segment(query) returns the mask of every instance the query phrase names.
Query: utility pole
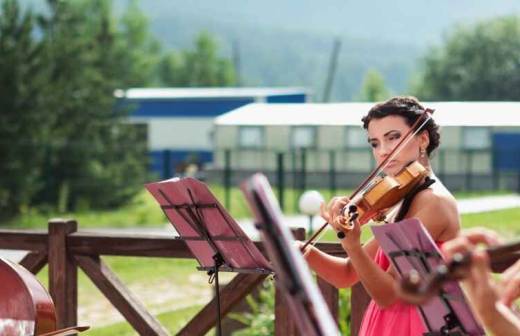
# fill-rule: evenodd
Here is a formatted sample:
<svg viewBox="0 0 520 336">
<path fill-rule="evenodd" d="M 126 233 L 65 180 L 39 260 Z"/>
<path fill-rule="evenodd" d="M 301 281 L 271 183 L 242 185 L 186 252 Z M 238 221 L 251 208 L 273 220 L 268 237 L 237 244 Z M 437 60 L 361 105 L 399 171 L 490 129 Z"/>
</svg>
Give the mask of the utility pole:
<svg viewBox="0 0 520 336">
<path fill-rule="evenodd" d="M 235 39 L 232 44 L 232 57 L 236 78 L 236 86 L 239 87 L 242 85 L 241 80 L 241 69 L 240 48 L 240 44 L 238 39 Z"/>
<path fill-rule="evenodd" d="M 329 63 L 329 67 L 328 74 L 326 80 L 323 96 L 323 102 L 328 102 L 330 99 L 330 94 L 332 89 L 334 78 L 336 72 L 338 59 L 341 47 L 341 41 L 339 38 L 335 38 L 333 47 Z"/>
</svg>

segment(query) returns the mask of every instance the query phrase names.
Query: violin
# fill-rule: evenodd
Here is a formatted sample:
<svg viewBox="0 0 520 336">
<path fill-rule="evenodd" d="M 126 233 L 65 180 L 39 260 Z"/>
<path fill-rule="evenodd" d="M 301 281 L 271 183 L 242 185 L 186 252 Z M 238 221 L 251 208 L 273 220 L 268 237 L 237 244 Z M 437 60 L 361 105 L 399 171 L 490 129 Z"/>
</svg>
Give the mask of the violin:
<svg viewBox="0 0 520 336">
<path fill-rule="evenodd" d="M 39 336 L 61 336 L 73 334 L 88 329 L 88 327 L 70 327 L 65 329 L 57 330 L 57 321 L 55 307 L 50 295 L 42 284 L 38 281 L 36 277 L 22 266 L 0 257 L 0 335 L 5 336 L 26 336 L 30 335 Z"/>
<path fill-rule="evenodd" d="M 471 265 L 472 255 L 470 251 L 465 253 L 458 253 L 454 254 L 452 260 L 448 263 L 440 265 L 425 277 L 423 277 L 415 270 L 413 270 L 402 278 L 400 282 L 400 289 L 402 298 L 406 301 L 413 304 L 421 304 L 426 302 L 432 297 L 439 294 L 444 284 L 450 281 L 456 281 L 461 280 L 467 276 Z M 496 263 L 508 261 L 514 258 L 519 259 L 520 257 L 516 252 L 520 251 L 520 241 L 497 246 L 490 247 L 485 250 L 489 256 L 490 263 Z"/>
<path fill-rule="evenodd" d="M 366 187 L 364 192 L 351 199 L 343 209 L 342 212 L 344 216 L 348 216 L 350 220 L 344 225 L 342 225 L 344 230 L 350 230 L 352 227 L 352 222 L 357 219 L 361 225 L 372 219 L 379 221 L 384 221 L 385 217 L 385 210 L 395 205 L 420 183 L 428 174 L 428 170 L 417 161 L 413 161 L 403 168 L 399 173 L 392 177 L 387 175 L 378 176 L 371 181 Z"/>
<path fill-rule="evenodd" d="M 383 170 L 421 129 L 431 118 L 432 109 L 425 109 L 407 132 L 389 154 L 356 189 L 349 198 L 349 201 L 340 212 L 340 215 L 348 219 L 345 224 L 341 224 L 342 228 L 337 234 L 340 239 L 344 238 L 345 232 L 351 230 L 356 219 L 362 225 L 373 219 L 377 221 L 384 221 L 387 210 L 395 205 L 401 200 L 422 181 L 428 174 L 428 170 L 418 162 L 414 161 L 410 163 L 394 176 L 384 175 Z M 302 245 L 301 251 L 304 251 L 307 246 L 312 243 L 329 223 L 325 222 L 306 243 Z"/>
</svg>

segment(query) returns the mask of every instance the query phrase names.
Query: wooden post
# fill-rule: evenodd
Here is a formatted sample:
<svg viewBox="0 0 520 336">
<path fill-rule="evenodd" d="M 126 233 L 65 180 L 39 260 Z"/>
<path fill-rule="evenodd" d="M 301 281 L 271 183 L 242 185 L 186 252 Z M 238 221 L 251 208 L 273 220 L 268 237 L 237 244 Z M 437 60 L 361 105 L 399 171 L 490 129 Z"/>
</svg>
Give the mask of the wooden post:
<svg viewBox="0 0 520 336">
<path fill-rule="evenodd" d="M 285 299 L 282 293 L 276 287 L 275 294 L 275 336 L 288 336 L 297 335 L 298 331 L 290 313 Z M 292 229 L 292 233 L 295 239 L 300 240 L 305 240 L 305 229 L 303 228 Z"/>
<path fill-rule="evenodd" d="M 48 227 L 49 232 L 48 239 L 49 290 L 54 302 L 57 318 L 57 328 L 59 329 L 77 325 L 77 267 L 72 256 L 68 255 L 67 244 L 67 236 L 72 233 L 77 231 L 77 224 L 76 220 L 50 219 Z"/>
<path fill-rule="evenodd" d="M 317 276 L 317 282 L 324 299 L 329 309 L 334 321 L 338 322 L 339 310 L 339 290 L 335 287 L 323 279 Z"/>
<path fill-rule="evenodd" d="M 361 325 L 362 320 L 366 309 L 371 299 L 361 283 L 358 283 L 352 287 L 351 298 L 351 323 L 350 327 L 352 336 L 357 336 L 359 332 Z"/>
<path fill-rule="evenodd" d="M 275 296 L 275 336 L 294 336 L 298 335 L 298 331 L 287 306 L 286 300 L 281 292 L 276 287 Z"/>
</svg>

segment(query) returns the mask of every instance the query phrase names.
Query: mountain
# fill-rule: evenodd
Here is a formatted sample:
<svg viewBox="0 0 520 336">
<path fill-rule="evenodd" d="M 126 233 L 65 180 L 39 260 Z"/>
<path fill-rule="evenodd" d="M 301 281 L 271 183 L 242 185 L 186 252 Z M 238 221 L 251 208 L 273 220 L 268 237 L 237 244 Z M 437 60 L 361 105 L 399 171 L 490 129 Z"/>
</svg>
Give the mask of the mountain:
<svg viewBox="0 0 520 336">
<path fill-rule="evenodd" d="M 341 0 L 318 1 L 314 0 L 258 1 L 228 0 L 215 1 L 199 0 L 184 1 L 174 0 L 141 1 L 142 10 L 149 16 L 152 30 L 165 46 L 175 48 L 190 47 L 197 33 L 203 30 L 210 31 L 218 38 L 223 55 L 231 58 L 233 54 L 232 45 L 236 46 L 240 56 L 240 71 L 246 85 L 292 85 L 310 87 L 314 93 L 314 101 L 320 101 L 325 83 L 334 38 L 341 39 L 342 45 L 332 92 L 332 99 L 341 101 L 355 99 L 367 70 L 373 68 L 382 73 L 387 85 L 394 94 L 407 94 L 411 77 L 418 71 L 419 61 L 432 45 L 440 44 L 444 35 L 457 24 L 469 24 L 492 17 L 520 13 L 520 2 L 515 0 L 484 1 L 464 0 L 405 0 L 387 1 L 367 0 L 363 1 Z"/>
<path fill-rule="evenodd" d="M 149 19 L 151 30 L 166 48 L 183 49 L 190 48 L 198 33 L 203 30 L 211 32 L 219 43 L 221 55 L 230 58 L 235 54 L 239 54 L 239 67 L 243 85 L 280 86 L 284 85 L 309 87 L 314 93 L 314 101 L 322 99 L 334 38 L 342 42 L 332 94 L 332 100 L 341 101 L 355 99 L 367 70 L 371 68 L 378 70 L 383 76 L 388 87 L 395 94 L 408 94 L 410 79 L 419 71 L 420 60 L 428 51 L 431 46 L 442 44 L 443 37 L 457 25 L 466 25 L 493 17 L 520 13 L 520 0 L 435 0 L 366 0 L 362 1 L 344 0 L 265 0 L 259 1 L 225 0 L 216 1 L 202 0 L 141 0 L 140 6 Z M 114 0 L 115 14 L 120 15 L 130 0 Z M 23 0 L 37 8 L 45 4 L 45 0 Z"/>
</svg>

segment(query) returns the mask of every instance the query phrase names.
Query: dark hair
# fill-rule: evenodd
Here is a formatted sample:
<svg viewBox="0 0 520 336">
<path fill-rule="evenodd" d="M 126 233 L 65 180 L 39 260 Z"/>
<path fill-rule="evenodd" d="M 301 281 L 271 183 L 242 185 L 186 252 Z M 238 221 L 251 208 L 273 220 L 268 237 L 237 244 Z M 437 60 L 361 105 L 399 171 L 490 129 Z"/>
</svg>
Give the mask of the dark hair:
<svg viewBox="0 0 520 336">
<path fill-rule="evenodd" d="M 380 119 L 391 115 L 395 115 L 403 117 L 409 127 L 410 125 L 411 127 L 425 109 L 415 97 L 408 97 L 398 96 L 377 104 L 370 109 L 367 115 L 362 118 L 363 126 L 366 130 L 371 120 L 376 119 Z M 431 118 L 422 128 L 422 130 L 427 130 L 429 137 L 429 144 L 426 149 L 428 156 L 439 146 L 440 140 L 439 127 Z"/>
</svg>

